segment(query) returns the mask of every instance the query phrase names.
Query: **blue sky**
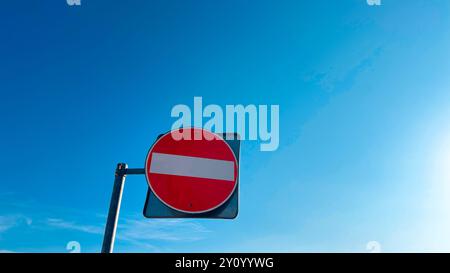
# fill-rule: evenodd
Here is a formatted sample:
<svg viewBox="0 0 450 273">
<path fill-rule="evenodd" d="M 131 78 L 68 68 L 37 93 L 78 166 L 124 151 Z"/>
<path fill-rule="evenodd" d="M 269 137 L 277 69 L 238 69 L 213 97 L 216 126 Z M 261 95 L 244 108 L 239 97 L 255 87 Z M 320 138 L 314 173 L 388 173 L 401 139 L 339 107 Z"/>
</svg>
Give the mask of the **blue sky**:
<svg viewBox="0 0 450 273">
<path fill-rule="evenodd" d="M 378 241 L 382 251 L 450 251 L 450 79 L 450 2 L 446 0 L 382 1 L 382 6 L 368 6 L 365 0 L 331 1 L 205 1 L 96 1 L 82 0 L 82 6 L 70 7 L 63 1 L 6 1 L 0 11 L 0 111 L 1 127 L 0 162 L 3 168 L 0 184 L 0 252 L 67 252 L 66 246 L 69 241 L 79 241 L 82 252 L 99 252 L 116 162 L 127 162 L 130 167 L 142 167 L 149 147 L 157 135 L 168 130 L 174 120 L 169 114 L 173 106 L 179 103 L 193 105 L 193 96 L 202 96 L 204 104 L 280 104 L 280 146 L 276 152 L 260 152 L 258 142 L 243 142 L 241 148 L 239 217 L 234 220 L 144 220 L 142 213 L 147 185 L 144 176 L 127 177 L 115 250 L 119 252 L 155 252 L 264 251 L 365 252 L 368 241 Z"/>
</svg>

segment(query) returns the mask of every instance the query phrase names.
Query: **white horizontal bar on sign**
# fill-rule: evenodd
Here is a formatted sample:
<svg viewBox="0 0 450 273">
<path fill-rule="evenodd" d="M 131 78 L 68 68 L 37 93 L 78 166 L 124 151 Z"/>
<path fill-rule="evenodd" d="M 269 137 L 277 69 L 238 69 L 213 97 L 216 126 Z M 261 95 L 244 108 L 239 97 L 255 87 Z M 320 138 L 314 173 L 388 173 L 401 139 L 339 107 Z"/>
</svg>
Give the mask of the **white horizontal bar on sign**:
<svg viewBox="0 0 450 273">
<path fill-rule="evenodd" d="M 212 179 L 231 181 L 235 181 L 234 172 L 234 161 L 230 161 L 213 159 L 170 154 L 158 153 L 153 153 L 151 160 L 150 173 L 194 177 Z"/>
</svg>

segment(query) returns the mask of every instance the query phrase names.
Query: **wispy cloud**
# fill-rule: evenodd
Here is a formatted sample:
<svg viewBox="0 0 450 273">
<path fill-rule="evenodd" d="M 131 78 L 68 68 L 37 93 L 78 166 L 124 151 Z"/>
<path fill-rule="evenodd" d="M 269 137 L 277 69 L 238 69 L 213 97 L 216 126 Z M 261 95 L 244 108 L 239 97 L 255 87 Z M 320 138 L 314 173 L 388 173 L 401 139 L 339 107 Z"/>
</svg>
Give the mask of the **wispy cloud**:
<svg viewBox="0 0 450 273">
<path fill-rule="evenodd" d="M 0 216 L 0 232 L 3 232 L 8 230 L 16 226 L 24 224 L 28 225 L 28 226 L 32 224 L 32 219 L 23 215 L 8 215 L 4 216 Z"/>
<path fill-rule="evenodd" d="M 10 250 L 0 249 L 0 253 L 17 253 L 17 252 Z"/>
<path fill-rule="evenodd" d="M 346 62 L 337 62 L 333 63 L 338 67 L 330 66 L 320 69 L 313 73 L 305 75 L 303 78 L 305 81 L 315 83 L 322 89 L 327 92 L 340 92 L 349 90 L 362 73 L 368 70 L 382 53 L 384 48 L 380 45 L 368 51 L 352 57 L 343 54 L 342 58 L 346 58 Z"/>
<path fill-rule="evenodd" d="M 196 220 L 186 219 L 145 219 L 140 215 L 132 215 L 120 217 L 117 233 L 116 243 L 120 244 L 121 250 L 138 251 L 161 251 L 158 246 L 162 242 L 189 242 L 198 241 L 206 238 L 210 232 L 207 228 Z M 73 218 L 66 218 L 58 215 L 63 215 L 62 208 L 56 207 L 48 207 L 42 208 L 41 204 L 35 204 L 35 202 L 27 202 L 25 208 L 30 212 L 39 207 L 40 211 L 34 214 L 33 220 L 20 212 L 4 215 L 0 215 L 0 234 L 14 228 L 21 228 L 32 226 L 34 232 L 45 232 L 57 229 L 71 234 L 77 232 L 102 237 L 104 233 L 106 215 L 97 213 L 86 214 L 83 212 L 72 211 Z M 0 249 L 5 252 L 12 248 Z M 22 208 L 14 206 L 15 209 Z M 7 204 L 12 204 L 8 200 Z"/>
<path fill-rule="evenodd" d="M 88 233 L 93 234 L 103 234 L 103 228 L 99 226 L 91 225 L 86 225 L 78 224 L 74 222 L 70 221 L 66 221 L 62 219 L 52 218 L 47 218 L 46 220 L 46 224 L 51 227 L 63 229 L 72 230 Z"/>
<path fill-rule="evenodd" d="M 195 241 L 204 239 L 205 235 L 210 232 L 202 225 L 191 220 L 179 219 L 158 219 L 148 220 L 124 219 L 124 223 L 119 226 L 118 233 L 118 239 L 130 241 L 138 240 L 142 241 L 143 240 L 149 241 L 153 240 L 168 241 Z"/>
<path fill-rule="evenodd" d="M 154 245 L 156 241 L 177 242 L 190 242 L 204 239 L 210 231 L 202 225 L 191 220 L 181 219 L 154 219 L 152 220 L 136 218 L 126 218 L 122 219 L 118 227 L 116 240 L 125 242 L 134 247 L 139 248 L 156 251 L 158 249 Z M 103 235 L 104 231 L 103 223 L 96 225 L 85 225 L 57 218 L 47 218 L 45 223 L 48 227 L 73 231 L 77 231 L 92 234 Z"/>
</svg>

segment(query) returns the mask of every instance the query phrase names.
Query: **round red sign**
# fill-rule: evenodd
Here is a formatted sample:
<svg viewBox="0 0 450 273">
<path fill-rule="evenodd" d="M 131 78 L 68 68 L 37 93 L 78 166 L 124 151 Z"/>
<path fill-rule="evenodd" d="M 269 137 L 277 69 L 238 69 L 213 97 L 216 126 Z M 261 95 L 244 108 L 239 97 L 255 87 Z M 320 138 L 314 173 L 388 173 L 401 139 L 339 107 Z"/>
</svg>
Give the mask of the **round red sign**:
<svg viewBox="0 0 450 273">
<path fill-rule="evenodd" d="M 145 172 L 148 183 L 153 193 L 165 204 L 171 208 L 186 213 L 202 213 L 216 209 L 230 198 L 236 188 L 238 176 L 238 167 L 237 160 L 231 148 L 225 140 L 218 135 L 203 129 L 193 128 L 184 128 L 172 131 L 160 137 L 150 149 L 147 156 L 145 166 Z"/>
</svg>

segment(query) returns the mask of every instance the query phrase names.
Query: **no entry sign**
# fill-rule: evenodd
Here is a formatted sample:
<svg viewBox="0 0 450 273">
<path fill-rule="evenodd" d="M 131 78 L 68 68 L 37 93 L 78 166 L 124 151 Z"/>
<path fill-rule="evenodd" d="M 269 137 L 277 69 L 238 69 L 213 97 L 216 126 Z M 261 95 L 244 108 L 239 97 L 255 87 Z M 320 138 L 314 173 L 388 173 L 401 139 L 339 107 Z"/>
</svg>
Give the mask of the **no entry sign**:
<svg viewBox="0 0 450 273">
<path fill-rule="evenodd" d="M 238 164 L 235 154 L 227 142 L 219 136 L 204 129 L 190 128 L 185 128 L 170 132 L 160 137 L 151 148 L 147 156 L 145 167 L 145 172 L 149 186 L 158 199 L 169 207 L 180 212 L 196 214 L 212 211 L 220 206 L 228 200 L 236 188 L 238 176 Z M 178 140 L 174 135 L 184 134 L 185 138 Z M 199 140 L 194 136 L 204 136 Z"/>
</svg>

